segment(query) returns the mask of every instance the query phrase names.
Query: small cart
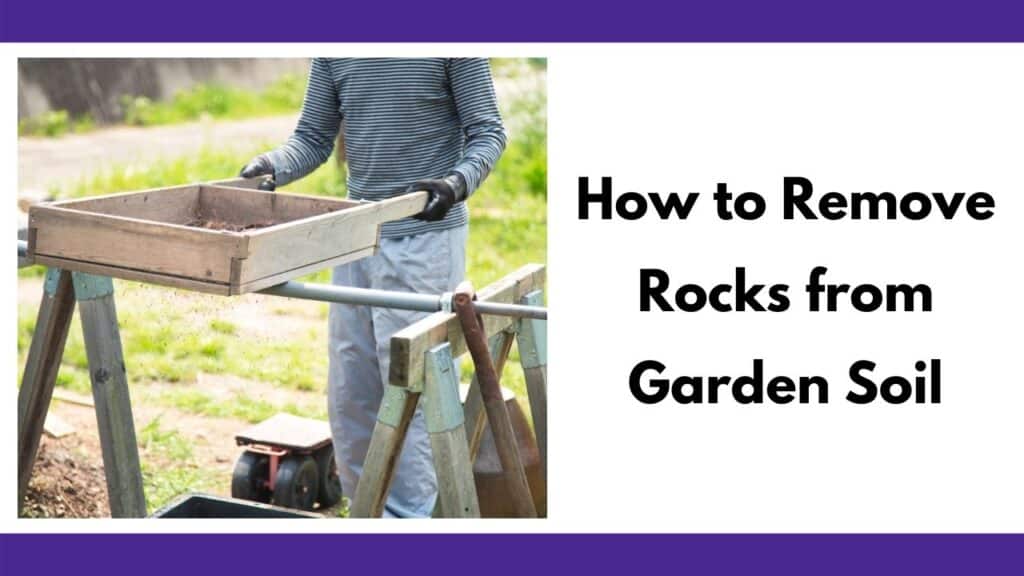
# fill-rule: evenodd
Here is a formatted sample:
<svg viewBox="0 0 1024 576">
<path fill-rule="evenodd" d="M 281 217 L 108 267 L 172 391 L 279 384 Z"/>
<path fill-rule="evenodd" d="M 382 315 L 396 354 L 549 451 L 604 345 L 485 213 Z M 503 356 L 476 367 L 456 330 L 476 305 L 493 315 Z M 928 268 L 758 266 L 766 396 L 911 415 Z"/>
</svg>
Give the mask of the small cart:
<svg viewBox="0 0 1024 576">
<path fill-rule="evenodd" d="M 329 426 L 326 422 L 280 413 L 239 433 L 236 437 L 237 444 L 245 448 L 235 466 L 232 478 L 232 497 L 303 510 L 326 509 L 338 503 L 342 495 Z"/>
</svg>

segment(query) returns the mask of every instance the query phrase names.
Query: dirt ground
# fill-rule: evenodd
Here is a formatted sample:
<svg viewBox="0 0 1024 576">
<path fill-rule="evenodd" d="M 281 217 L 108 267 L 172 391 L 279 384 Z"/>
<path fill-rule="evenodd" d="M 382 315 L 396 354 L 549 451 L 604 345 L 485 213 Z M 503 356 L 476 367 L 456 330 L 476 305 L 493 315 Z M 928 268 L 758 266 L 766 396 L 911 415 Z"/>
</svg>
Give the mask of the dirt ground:
<svg viewBox="0 0 1024 576">
<path fill-rule="evenodd" d="M 55 400 L 50 411 L 74 428 L 74 433 L 57 439 L 44 435 L 30 483 L 23 515 L 32 517 L 71 518 L 110 517 L 100 446 L 94 411 L 91 406 Z M 249 424 L 237 420 L 191 415 L 171 409 L 136 402 L 133 407 L 137 434 L 156 417 L 164 428 L 177 431 L 190 443 L 197 466 L 223 480 L 215 484 L 208 492 L 230 497 L 230 475 L 240 450 L 235 444 L 234 435 Z M 158 469 L 163 463 L 160 455 L 148 452 L 145 445 L 140 445 L 140 458 Z M 89 398 L 81 398 L 83 404 L 89 402 Z"/>
<path fill-rule="evenodd" d="M 33 475 L 29 485 L 22 515 L 26 517 L 43 518 L 81 518 L 108 517 L 110 513 L 102 466 L 91 457 L 81 444 L 82 435 L 70 435 L 60 440 L 44 437 L 41 442 Z"/>
</svg>

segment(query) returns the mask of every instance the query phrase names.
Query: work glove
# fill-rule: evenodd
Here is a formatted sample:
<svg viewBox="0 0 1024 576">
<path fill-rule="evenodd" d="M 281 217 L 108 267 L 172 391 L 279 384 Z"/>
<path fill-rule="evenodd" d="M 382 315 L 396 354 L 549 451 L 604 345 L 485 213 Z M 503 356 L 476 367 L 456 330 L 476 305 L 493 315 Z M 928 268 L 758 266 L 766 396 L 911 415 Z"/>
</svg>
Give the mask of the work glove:
<svg viewBox="0 0 1024 576">
<path fill-rule="evenodd" d="M 467 193 L 466 183 L 461 174 L 453 173 L 441 179 L 431 179 L 416 181 L 406 189 L 406 194 L 426 190 L 429 194 L 424 210 L 412 217 L 420 220 L 429 221 L 435 221 L 442 220 L 450 209 L 457 203 L 465 200 Z"/>
<path fill-rule="evenodd" d="M 259 189 L 272 191 L 275 189 L 274 172 L 274 168 L 268 157 L 264 154 L 260 154 L 254 158 L 240 170 L 240 176 L 247 179 L 270 175 L 271 178 L 263 180 L 259 185 Z"/>
</svg>

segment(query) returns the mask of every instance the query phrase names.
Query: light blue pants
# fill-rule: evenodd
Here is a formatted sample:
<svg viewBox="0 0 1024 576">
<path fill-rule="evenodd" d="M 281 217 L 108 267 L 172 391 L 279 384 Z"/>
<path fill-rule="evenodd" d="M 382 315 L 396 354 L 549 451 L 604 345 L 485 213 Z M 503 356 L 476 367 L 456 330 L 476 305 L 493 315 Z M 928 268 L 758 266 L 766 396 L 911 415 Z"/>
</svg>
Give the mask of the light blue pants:
<svg viewBox="0 0 1024 576">
<path fill-rule="evenodd" d="M 429 313 L 385 308 L 331 304 L 329 318 L 328 411 L 343 493 L 352 499 L 365 459 L 389 372 L 391 335 Z M 382 238 L 378 254 L 333 269 L 333 281 L 335 285 L 432 294 L 451 291 L 463 280 L 465 271 L 465 249 L 468 227 L 459 228 L 392 239 Z M 429 441 L 421 409 L 417 410 L 405 440 L 385 508 L 385 517 L 428 517 L 432 513 L 437 495 L 437 485 Z"/>
</svg>

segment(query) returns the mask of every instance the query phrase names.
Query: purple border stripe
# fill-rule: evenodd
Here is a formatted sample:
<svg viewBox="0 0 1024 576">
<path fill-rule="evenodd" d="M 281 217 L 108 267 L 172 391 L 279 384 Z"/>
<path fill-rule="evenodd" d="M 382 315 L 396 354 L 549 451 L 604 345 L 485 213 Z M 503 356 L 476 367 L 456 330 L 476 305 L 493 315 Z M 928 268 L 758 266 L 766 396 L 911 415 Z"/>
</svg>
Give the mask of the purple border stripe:
<svg viewBox="0 0 1024 576">
<path fill-rule="evenodd" d="M 421 0 L 362 1 L 310 0 L 289 3 L 276 0 L 179 0 L 169 3 L 147 3 L 136 0 L 48 0 L 44 1 L 4 0 L 0 4 L 0 39 L 7 41 L 97 41 L 410 42 L 484 42 L 699 41 L 706 42 L 743 41 L 882 41 L 905 42 L 966 41 L 987 42 L 1024 41 L 1024 3 L 1019 0 L 704 0 L 697 2 L 636 0 L 626 3 L 602 2 L 555 2 L 544 0 L 425 2 Z"/>
<path fill-rule="evenodd" d="M 230 534 L 86 534 L 0 535 L 0 574 L 38 576 L 80 574 L 180 576 L 255 574 L 336 574 L 357 575 L 401 573 L 452 574 L 470 573 L 479 576 L 558 574 L 617 574 L 631 576 L 654 573 L 832 575 L 930 574 L 996 575 L 1024 573 L 1024 535 L 809 535 L 694 535 L 468 534 L 430 535 L 302 534 L 252 535 Z"/>
</svg>

